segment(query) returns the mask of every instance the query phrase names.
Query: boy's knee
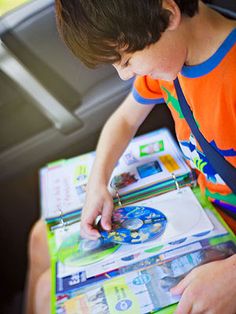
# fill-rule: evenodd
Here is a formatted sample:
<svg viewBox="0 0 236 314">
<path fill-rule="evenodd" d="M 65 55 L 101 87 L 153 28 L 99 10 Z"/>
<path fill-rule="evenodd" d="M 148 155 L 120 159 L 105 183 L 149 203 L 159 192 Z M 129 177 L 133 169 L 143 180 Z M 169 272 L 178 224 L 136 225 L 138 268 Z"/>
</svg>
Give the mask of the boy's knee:
<svg viewBox="0 0 236 314">
<path fill-rule="evenodd" d="M 32 262 L 36 261 L 39 257 L 39 255 L 48 255 L 48 248 L 47 241 L 46 228 L 45 224 L 42 220 L 38 220 L 33 227 L 30 233 L 29 242 L 29 257 L 31 261 Z"/>
<path fill-rule="evenodd" d="M 44 240 L 44 234 L 46 231 L 44 223 L 42 220 L 38 220 L 40 221 L 37 221 L 31 230 L 29 240 L 29 248 L 31 252 L 32 248 L 34 250 L 41 246 L 41 245 Z"/>
</svg>

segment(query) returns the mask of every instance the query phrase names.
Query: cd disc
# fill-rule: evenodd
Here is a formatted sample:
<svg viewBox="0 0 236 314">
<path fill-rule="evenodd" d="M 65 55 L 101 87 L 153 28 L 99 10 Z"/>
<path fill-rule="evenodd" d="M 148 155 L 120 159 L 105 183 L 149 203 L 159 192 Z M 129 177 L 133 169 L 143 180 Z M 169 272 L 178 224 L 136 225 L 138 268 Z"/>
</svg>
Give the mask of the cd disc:
<svg viewBox="0 0 236 314">
<path fill-rule="evenodd" d="M 58 251 L 58 259 L 64 264 L 70 266 L 80 266 L 87 265 L 92 263 L 97 262 L 103 259 L 114 252 L 114 251 L 118 249 L 119 245 L 106 240 L 107 239 L 101 238 L 94 240 L 82 239 L 78 232 L 71 235 L 63 241 Z"/>
<path fill-rule="evenodd" d="M 167 223 L 167 219 L 163 213 L 153 208 L 142 206 L 128 206 L 117 209 L 113 214 L 112 219 L 112 227 L 111 231 L 106 231 L 102 229 L 100 222 L 99 221 L 98 228 L 100 233 L 103 238 L 112 242 L 119 243 L 124 243 L 137 244 L 152 240 L 160 236 L 164 231 Z"/>
</svg>

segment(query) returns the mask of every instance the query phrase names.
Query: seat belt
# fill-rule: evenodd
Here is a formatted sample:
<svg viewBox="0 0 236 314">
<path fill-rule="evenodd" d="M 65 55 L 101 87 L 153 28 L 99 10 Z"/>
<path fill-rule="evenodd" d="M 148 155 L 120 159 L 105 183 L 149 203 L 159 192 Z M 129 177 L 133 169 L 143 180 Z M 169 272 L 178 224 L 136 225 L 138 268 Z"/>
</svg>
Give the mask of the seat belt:
<svg viewBox="0 0 236 314">
<path fill-rule="evenodd" d="M 205 138 L 200 131 L 193 116 L 193 114 L 189 106 L 181 88 L 178 78 L 174 79 L 174 84 L 179 102 L 183 115 L 187 122 L 192 132 L 202 149 L 205 155 L 209 161 L 214 170 L 219 174 L 224 181 L 233 192 L 236 195 L 236 168 L 232 165 L 212 146 Z"/>
</svg>

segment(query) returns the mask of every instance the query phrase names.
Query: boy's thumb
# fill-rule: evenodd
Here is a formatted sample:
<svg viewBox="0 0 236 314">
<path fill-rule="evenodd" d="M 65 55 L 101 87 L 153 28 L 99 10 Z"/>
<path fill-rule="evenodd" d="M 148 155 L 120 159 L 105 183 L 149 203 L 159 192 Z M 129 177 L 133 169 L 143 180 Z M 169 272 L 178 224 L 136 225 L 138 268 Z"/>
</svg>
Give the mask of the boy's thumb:
<svg viewBox="0 0 236 314">
<path fill-rule="evenodd" d="M 103 229 L 109 231 L 111 228 L 111 220 L 113 209 L 113 203 L 111 202 L 106 202 L 104 205 L 102 212 L 101 225 Z"/>
</svg>

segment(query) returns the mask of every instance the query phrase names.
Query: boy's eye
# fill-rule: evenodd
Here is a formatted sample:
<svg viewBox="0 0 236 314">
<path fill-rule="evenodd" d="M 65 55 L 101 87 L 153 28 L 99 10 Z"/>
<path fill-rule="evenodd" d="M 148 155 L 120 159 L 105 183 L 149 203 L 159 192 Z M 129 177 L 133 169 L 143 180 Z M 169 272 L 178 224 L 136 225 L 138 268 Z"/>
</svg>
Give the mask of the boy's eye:
<svg viewBox="0 0 236 314">
<path fill-rule="evenodd" d="M 122 68 L 124 68 L 128 66 L 130 61 L 130 59 L 128 59 L 122 66 Z"/>
</svg>

